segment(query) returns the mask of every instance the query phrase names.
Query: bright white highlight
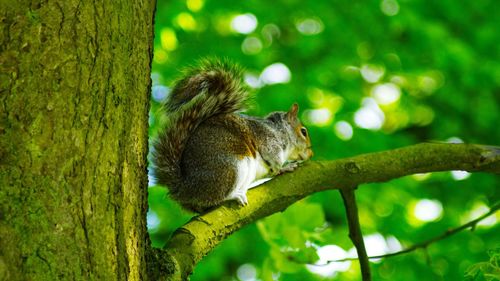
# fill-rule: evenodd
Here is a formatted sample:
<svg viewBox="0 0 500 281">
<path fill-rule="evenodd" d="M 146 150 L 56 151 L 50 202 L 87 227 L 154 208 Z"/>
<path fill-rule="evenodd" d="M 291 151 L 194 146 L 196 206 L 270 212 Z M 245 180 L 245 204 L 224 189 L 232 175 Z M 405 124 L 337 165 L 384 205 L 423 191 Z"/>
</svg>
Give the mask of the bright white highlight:
<svg viewBox="0 0 500 281">
<path fill-rule="evenodd" d="M 147 228 L 150 230 L 155 230 L 160 224 L 160 220 L 158 216 L 155 212 L 150 209 L 147 213 Z"/>
<path fill-rule="evenodd" d="M 381 234 L 377 233 L 366 236 L 364 239 L 363 239 L 367 250 L 367 254 L 370 256 L 374 256 L 381 255 L 388 253 L 389 250 L 386 242 L 384 238 Z"/>
<path fill-rule="evenodd" d="M 320 108 L 322 109 L 307 110 L 305 113 L 309 121 L 315 125 L 319 126 L 323 126 L 328 124 L 331 122 L 332 118 L 332 114 L 330 110 L 326 108 Z"/>
<path fill-rule="evenodd" d="M 150 187 L 155 185 L 156 184 L 156 180 L 154 176 L 153 177 L 152 173 L 148 173 L 148 186 Z M 149 124 L 151 124 L 154 120 L 154 116 L 151 114 L 150 113 L 149 120 Z"/>
<path fill-rule="evenodd" d="M 328 245 L 318 249 L 317 253 L 319 257 L 319 261 L 316 262 L 316 265 L 306 265 L 307 269 L 311 272 L 324 277 L 331 277 L 335 276 L 337 272 L 344 272 L 348 270 L 351 264 L 351 261 L 341 262 L 333 262 L 328 264 L 328 260 L 329 261 L 346 258 L 347 256 L 347 252 L 341 248 L 335 245 Z"/>
<path fill-rule="evenodd" d="M 256 29 L 257 25 L 258 24 L 257 19 L 253 14 L 249 13 L 245 14 L 242 14 L 237 16 L 232 19 L 231 24 L 231 28 L 237 32 L 240 33 L 244 34 L 248 34 L 252 32 Z"/>
<path fill-rule="evenodd" d="M 397 238 L 393 236 L 388 236 L 386 239 L 388 250 L 387 254 L 388 253 L 391 253 L 401 251 L 403 248 L 401 244 Z"/>
<path fill-rule="evenodd" d="M 354 119 L 357 126 L 361 128 L 372 130 L 379 130 L 382 126 L 385 120 L 385 116 L 381 109 L 379 108 L 377 104 L 373 98 L 364 98 L 362 102 L 362 107 L 358 110 L 355 113 Z"/>
<path fill-rule="evenodd" d="M 242 264 L 237 270 L 237 276 L 239 280 L 246 281 L 256 281 L 257 279 L 257 271 L 254 265 L 250 264 Z"/>
<path fill-rule="evenodd" d="M 250 189 L 257 186 L 262 184 L 272 179 L 272 178 L 268 177 L 270 178 L 265 178 L 259 179 L 253 182 L 249 185 L 249 189 Z"/>
<path fill-rule="evenodd" d="M 454 144 L 464 143 L 463 140 L 458 137 L 451 137 L 445 141 L 448 143 L 456 143 Z"/>
<path fill-rule="evenodd" d="M 464 180 L 470 177 L 471 174 L 469 172 L 465 171 L 461 171 L 455 170 L 456 171 L 451 171 L 451 175 L 454 180 L 459 181 Z"/>
<path fill-rule="evenodd" d="M 340 121 L 336 123 L 335 124 L 334 128 L 335 130 L 335 134 L 342 140 L 346 141 L 351 139 L 353 135 L 353 129 L 351 125 L 348 122 L 344 121 Z"/>
<path fill-rule="evenodd" d="M 170 88 L 161 85 L 157 85 L 152 87 L 152 96 L 155 101 L 159 102 L 163 101 L 170 92 Z"/>
<path fill-rule="evenodd" d="M 473 209 L 468 215 L 466 220 L 464 220 L 464 223 L 470 221 L 479 217 L 490 211 L 490 210 L 487 206 L 482 203 L 476 203 Z M 497 217 L 493 214 L 492 215 L 484 219 L 477 224 L 478 226 L 485 227 L 490 227 L 496 225 L 497 221 Z"/>
<path fill-rule="evenodd" d="M 246 73 L 245 72 L 244 79 L 245 83 L 248 85 L 252 88 L 261 88 L 263 85 L 258 76 L 252 74 Z"/>
<path fill-rule="evenodd" d="M 375 83 L 379 81 L 385 73 L 385 69 L 381 66 L 373 65 L 363 65 L 360 70 L 360 72 L 363 78 L 366 81 L 370 83 Z"/>
<path fill-rule="evenodd" d="M 363 237 L 368 256 L 377 256 L 395 252 L 400 251 L 402 247 L 399 241 L 394 236 L 390 236 L 386 238 L 379 233 L 375 233 Z M 353 246 L 348 252 L 348 257 L 357 257 L 356 249 Z M 377 262 L 381 261 L 381 259 L 371 259 L 372 262 Z"/>
<path fill-rule="evenodd" d="M 432 221 L 434 221 L 440 218 L 442 214 L 443 210 L 442 204 L 437 200 L 421 199 L 423 200 L 419 200 L 415 206 L 414 211 L 414 216 L 421 221 L 427 222 Z"/>
<path fill-rule="evenodd" d="M 290 81 L 291 79 L 291 73 L 289 69 L 285 64 L 281 63 L 274 63 L 274 64 L 267 66 L 263 71 L 260 77 L 262 82 L 265 84 L 271 84 L 286 83 Z"/>
<path fill-rule="evenodd" d="M 395 84 L 391 83 L 387 83 L 383 84 L 377 85 L 376 86 L 372 88 L 371 94 L 377 102 L 378 104 L 383 105 L 388 105 L 393 103 L 399 100 L 401 95 L 401 91 L 399 87 Z"/>
</svg>

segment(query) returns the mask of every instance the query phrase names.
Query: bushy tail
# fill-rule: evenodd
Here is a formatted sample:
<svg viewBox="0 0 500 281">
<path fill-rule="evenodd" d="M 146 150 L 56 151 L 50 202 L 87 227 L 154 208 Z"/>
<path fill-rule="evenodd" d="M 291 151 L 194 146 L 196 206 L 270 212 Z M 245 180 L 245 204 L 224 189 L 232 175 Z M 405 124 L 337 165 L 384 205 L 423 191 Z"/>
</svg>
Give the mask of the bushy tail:
<svg viewBox="0 0 500 281">
<path fill-rule="evenodd" d="M 248 93 L 243 85 L 240 68 L 226 61 L 212 60 L 203 60 L 198 67 L 189 69 L 184 77 L 177 82 L 163 106 L 166 116 L 166 127 L 155 142 L 153 152 L 154 175 L 158 184 L 165 185 L 175 194 L 182 179 L 180 164 L 181 157 L 188 138 L 201 122 L 215 115 L 226 113 L 231 113 L 244 110 L 248 97 Z"/>
</svg>

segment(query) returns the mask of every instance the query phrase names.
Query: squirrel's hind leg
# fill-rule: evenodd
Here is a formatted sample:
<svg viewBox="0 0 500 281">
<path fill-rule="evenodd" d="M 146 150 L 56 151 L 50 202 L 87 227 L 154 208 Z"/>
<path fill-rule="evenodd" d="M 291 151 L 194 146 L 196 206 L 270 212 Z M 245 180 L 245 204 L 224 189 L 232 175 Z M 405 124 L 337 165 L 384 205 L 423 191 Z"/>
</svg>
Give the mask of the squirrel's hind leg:
<svg viewBox="0 0 500 281">
<path fill-rule="evenodd" d="M 237 173 L 236 181 L 232 190 L 225 200 L 238 200 L 239 204 L 244 206 L 248 204 L 248 200 L 246 194 L 247 190 L 249 189 L 251 184 L 256 178 L 257 166 L 256 159 L 249 157 L 245 157 L 241 160 L 238 160 Z"/>
</svg>

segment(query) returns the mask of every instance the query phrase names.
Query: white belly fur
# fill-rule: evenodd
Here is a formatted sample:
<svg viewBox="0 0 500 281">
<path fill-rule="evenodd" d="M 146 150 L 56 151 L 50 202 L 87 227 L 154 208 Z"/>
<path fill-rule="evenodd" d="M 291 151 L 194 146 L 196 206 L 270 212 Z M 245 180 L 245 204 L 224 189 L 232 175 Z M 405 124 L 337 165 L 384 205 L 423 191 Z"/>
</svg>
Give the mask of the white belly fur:
<svg viewBox="0 0 500 281">
<path fill-rule="evenodd" d="M 255 182 L 255 181 L 264 177 L 268 174 L 269 168 L 260 156 L 257 152 L 257 158 L 246 157 L 241 160 L 238 165 L 237 172 L 237 178 L 234 187 L 232 191 L 226 198 L 226 200 L 237 200 L 243 205 L 248 204 L 247 200 L 246 195 L 247 190 L 258 185 L 264 181 L 258 181 L 258 184 L 251 184 Z"/>
</svg>

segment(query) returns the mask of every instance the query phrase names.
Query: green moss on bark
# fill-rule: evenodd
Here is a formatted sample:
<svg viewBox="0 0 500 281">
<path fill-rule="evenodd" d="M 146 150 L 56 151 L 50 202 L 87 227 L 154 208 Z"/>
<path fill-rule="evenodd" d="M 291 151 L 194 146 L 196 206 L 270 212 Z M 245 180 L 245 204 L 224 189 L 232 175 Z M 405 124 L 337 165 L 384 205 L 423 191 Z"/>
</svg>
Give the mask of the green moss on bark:
<svg viewBox="0 0 500 281">
<path fill-rule="evenodd" d="M 0 102 L 0 264 L 7 269 L 0 270 L 1 280 L 146 280 L 145 251 L 148 247 L 145 222 L 147 185 L 146 167 L 147 137 L 154 2 L 95 3 L 76 1 L 58 1 L 41 4 L 18 0 L 0 8 L 0 26 L 2 49 L 0 56 L 1 95 Z"/>
</svg>

